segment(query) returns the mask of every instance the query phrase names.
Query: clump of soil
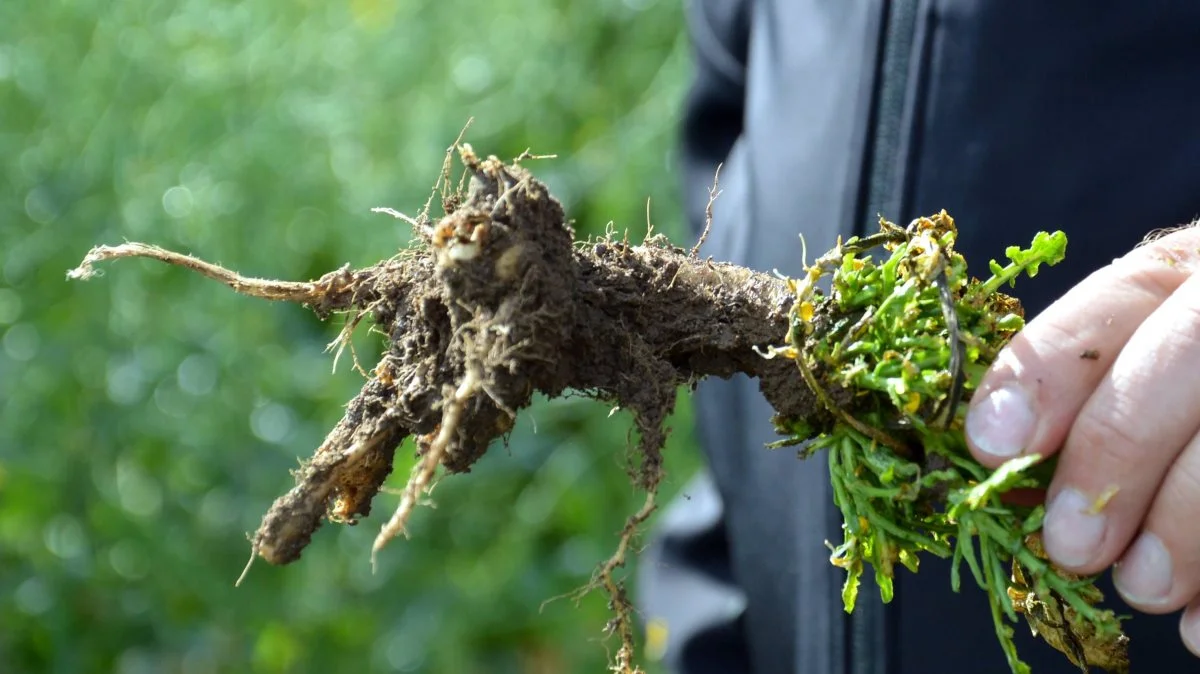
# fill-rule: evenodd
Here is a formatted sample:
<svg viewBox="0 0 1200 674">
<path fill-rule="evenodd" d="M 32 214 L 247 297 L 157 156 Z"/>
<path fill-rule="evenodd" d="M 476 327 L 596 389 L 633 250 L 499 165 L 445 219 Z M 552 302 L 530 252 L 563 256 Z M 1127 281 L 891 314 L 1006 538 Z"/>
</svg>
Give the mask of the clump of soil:
<svg viewBox="0 0 1200 674">
<path fill-rule="evenodd" d="M 442 192 L 444 216 L 435 223 L 426 217 L 409 218 L 421 241 L 406 251 L 362 270 L 344 268 L 307 283 L 253 280 L 196 259 L 141 244 L 95 248 L 70 276 L 88 278 L 96 262 L 130 256 L 150 257 L 196 270 L 248 295 L 302 303 L 323 317 L 339 311 L 354 314 L 350 329 L 368 314 L 389 337 L 389 346 L 338 424 L 295 475 L 297 485 L 273 504 L 253 538 L 254 554 L 276 565 L 296 561 L 324 521 L 352 523 L 370 512 L 372 501 L 392 469 L 393 453 L 407 436 L 415 438 L 419 458 L 396 511 L 377 538 L 371 555 L 399 533 L 439 472 L 463 473 L 512 427 L 515 416 L 539 392 L 553 398 L 572 390 L 631 410 L 639 439 L 631 478 L 647 495 L 645 505 L 628 519 L 613 556 L 600 566 L 587 589 L 602 587 L 609 593 L 615 616 L 607 628 L 621 636 L 615 671 L 632 672 L 633 628 L 630 604 L 616 570 L 623 565 L 633 535 L 655 508 L 654 495 L 663 476 L 664 419 L 671 413 L 677 389 L 708 376 L 728 377 L 739 371 L 759 378 L 763 392 L 780 416 L 796 419 L 816 414 L 816 405 L 793 363 L 762 358 L 758 352 L 780 343 L 786 333 L 793 297 L 783 279 L 712 261 L 653 236 L 636 245 L 612 237 L 577 243 L 560 204 L 521 164 L 477 157 L 467 144 L 458 149 L 466 170 L 466 188 Z"/>
</svg>

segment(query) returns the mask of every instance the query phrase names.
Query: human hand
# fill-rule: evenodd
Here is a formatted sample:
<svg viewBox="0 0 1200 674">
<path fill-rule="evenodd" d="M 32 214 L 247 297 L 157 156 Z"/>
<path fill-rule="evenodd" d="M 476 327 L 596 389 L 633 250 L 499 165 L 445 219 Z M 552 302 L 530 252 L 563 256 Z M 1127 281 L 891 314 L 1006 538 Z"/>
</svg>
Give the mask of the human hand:
<svg viewBox="0 0 1200 674">
<path fill-rule="evenodd" d="M 1059 567 L 1081 574 L 1097 573 L 1115 563 L 1114 584 L 1131 606 L 1149 613 L 1165 613 L 1187 606 L 1181 621 L 1181 637 L 1190 650 L 1200 657 L 1200 272 L 1200 227 L 1192 226 L 1156 239 L 1089 276 L 1027 325 L 999 356 L 973 397 L 966 424 L 969 445 L 976 458 L 991 468 L 1021 454 L 1060 455 L 1049 491 L 1043 532 L 1045 551 Z"/>
</svg>

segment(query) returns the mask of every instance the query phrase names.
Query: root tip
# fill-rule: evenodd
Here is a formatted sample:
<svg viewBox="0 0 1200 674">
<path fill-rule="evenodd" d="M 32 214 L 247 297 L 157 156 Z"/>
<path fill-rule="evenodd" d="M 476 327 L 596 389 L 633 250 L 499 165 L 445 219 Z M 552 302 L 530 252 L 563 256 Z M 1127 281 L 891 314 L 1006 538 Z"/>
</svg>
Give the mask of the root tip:
<svg viewBox="0 0 1200 674">
<path fill-rule="evenodd" d="M 239 587 L 247 576 L 250 569 L 258 555 L 258 546 L 253 544 L 251 551 L 251 555 L 239 577 L 235 582 L 235 587 Z"/>
<path fill-rule="evenodd" d="M 68 280 L 87 280 L 97 275 L 99 273 L 86 261 L 74 269 L 72 269 L 67 271 L 66 276 Z"/>
<path fill-rule="evenodd" d="M 78 266 L 65 272 L 67 280 L 87 280 L 97 276 L 102 275 L 103 272 L 95 268 L 94 264 L 99 261 L 105 259 L 105 254 L 109 251 L 109 247 L 105 246 L 98 246 L 91 249 L 85 256 Z"/>
</svg>

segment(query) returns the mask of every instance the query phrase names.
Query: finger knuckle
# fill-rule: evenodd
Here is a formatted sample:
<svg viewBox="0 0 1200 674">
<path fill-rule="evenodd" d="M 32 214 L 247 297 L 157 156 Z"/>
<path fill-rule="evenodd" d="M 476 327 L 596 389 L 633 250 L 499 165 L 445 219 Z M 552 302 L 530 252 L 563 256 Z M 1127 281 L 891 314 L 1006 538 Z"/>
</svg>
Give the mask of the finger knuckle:
<svg viewBox="0 0 1200 674">
<path fill-rule="evenodd" d="M 1121 475 L 1137 464 L 1145 457 L 1146 449 L 1151 440 L 1142 424 L 1136 423 L 1117 407 L 1108 407 L 1101 411 L 1086 412 L 1077 419 L 1070 432 L 1067 442 L 1068 453 L 1072 448 L 1086 449 L 1088 460 L 1088 469 L 1099 473 Z"/>
<path fill-rule="evenodd" d="M 1196 253 L 1200 239 L 1187 246 L 1175 236 L 1169 236 L 1136 250 L 1114 262 L 1109 269 L 1111 273 L 1115 273 L 1124 283 L 1160 302 L 1173 293 L 1200 265 L 1200 253 Z M 1200 238 L 1200 231 L 1194 228 L 1187 232 L 1190 239 Z"/>
</svg>

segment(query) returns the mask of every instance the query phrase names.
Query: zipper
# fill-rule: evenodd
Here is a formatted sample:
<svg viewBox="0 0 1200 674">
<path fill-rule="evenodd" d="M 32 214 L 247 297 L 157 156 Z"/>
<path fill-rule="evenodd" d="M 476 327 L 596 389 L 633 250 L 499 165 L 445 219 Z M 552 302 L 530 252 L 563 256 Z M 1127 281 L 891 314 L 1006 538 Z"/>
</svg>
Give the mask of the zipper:
<svg viewBox="0 0 1200 674">
<path fill-rule="evenodd" d="M 917 40 L 921 0 L 886 0 L 876 67 L 874 99 L 868 124 L 870 130 L 864 163 L 865 173 L 854 234 L 863 235 L 875 231 L 878 216 L 882 215 L 901 224 L 906 179 L 902 154 L 909 148 L 904 136 L 912 122 L 905 117 L 914 95 L 911 83 Z M 899 671 L 890 665 L 897 659 L 893 653 L 895 628 L 893 624 L 894 611 L 888 612 L 878 599 L 879 591 L 871 574 L 864 574 L 856 611 L 846 619 L 846 674 L 895 674 Z"/>
<path fill-rule="evenodd" d="M 865 190 L 862 201 L 861 217 L 856 218 L 858 235 L 874 232 L 879 214 L 897 220 L 902 193 L 898 186 L 902 179 L 899 158 L 903 143 L 905 109 L 909 102 L 911 67 L 918 26 L 919 0 L 886 0 L 886 9 L 881 34 L 873 109 L 870 124 L 872 131 L 867 151 Z"/>
</svg>

